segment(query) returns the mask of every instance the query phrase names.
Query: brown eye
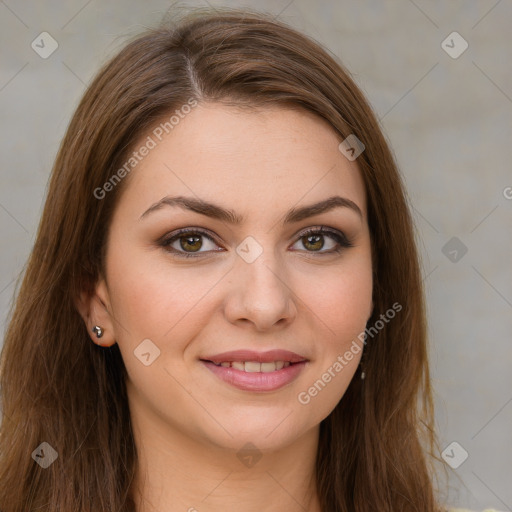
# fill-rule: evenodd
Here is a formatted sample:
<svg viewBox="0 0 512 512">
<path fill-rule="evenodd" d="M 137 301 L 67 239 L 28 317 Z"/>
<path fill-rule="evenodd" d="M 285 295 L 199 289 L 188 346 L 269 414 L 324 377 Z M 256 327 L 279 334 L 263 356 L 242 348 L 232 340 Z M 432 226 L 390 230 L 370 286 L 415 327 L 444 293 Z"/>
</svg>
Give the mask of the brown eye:
<svg viewBox="0 0 512 512">
<path fill-rule="evenodd" d="M 323 227 L 319 229 L 311 229 L 305 233 L 302 234 L 296 243 L 301 242 L 302 246 L 306 249 L 306 252 L 313 253 L 324 254 L 339 253 L 345 248 L 353 247 L 353 245 L 342 232 L 326 229 Z M 330 239 L 331 243 L 327 250 L 320 250 L 324 248 L 326 239 Z"/>
<path fill-rule="evenodd" d="M 301 240 L 304 246 L 309 249 L 313 251 L 317 251 L 321 249 L 324 245 L 324 241 L 323 240 L 322 235 L 316 234 L 312 235 L 307 235 L 302 237 Z"/>
<path fill-rule="evenodd" d="M 199 229 L 186 229 L 182 229 L 167 237 L 158 243 L 168 251 L 179 257 L 197 257 L 209 252 L 219 252 L 218 247 L 211 236 Z M 214 247 L 208 248 L 208 242 Z M 206 250 L 202 250 L 206 242 Z"/>
<path fill-rule="evenodd" d="M 184 237 L 179 237 L 180 243 L 181 248 L 186 251 L 191 250 L 194 252 L 198 251 L 201 248 L 202 244 L 201 240 L 201 236 L 190 236 L 188 235 Z"/>
<path fill-rule="evenodd" d="M 220 252 L 224 250 L 219 248 L 212 236 L 200 229 L 183 228 L 173 233 L 158 242 L 167 251 L 177 257 L 198 257 L 213 252 Z M 321 229 L 311 229 L 300 236 L 296 243 L 301 243 L 304 249 L 299 248 L 300 252 L 304 250 L 308 253 L 317 253 L 318 255 L 339 253 L 345 248 L 353 246 L 343 233 L 336 230 L 326 229 L 322 227 Z M 326 240 L 331 240 L 327 244 L 327 250 L 322 250 L 326 245 Z M 212 248 L 208 248 L 208 243 L 212 245 Z"/>
</svg>

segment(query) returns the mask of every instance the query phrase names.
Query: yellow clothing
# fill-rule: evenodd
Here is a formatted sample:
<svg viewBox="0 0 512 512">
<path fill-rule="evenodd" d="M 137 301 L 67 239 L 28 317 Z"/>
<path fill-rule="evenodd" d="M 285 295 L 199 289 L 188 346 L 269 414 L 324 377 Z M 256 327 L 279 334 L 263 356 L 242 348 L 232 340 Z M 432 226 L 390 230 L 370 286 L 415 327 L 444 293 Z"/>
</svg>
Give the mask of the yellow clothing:
<svg viewBox="0 0 512 512">
<path fill-rule="evenodd" d="M 450 509 L 449 508 L 449 512 L 475 512 L 468 509 L 454 508 Z M 493 509 L 485 509 L 485 510 L 481 512 L 500 512 Z"/>
</svg>

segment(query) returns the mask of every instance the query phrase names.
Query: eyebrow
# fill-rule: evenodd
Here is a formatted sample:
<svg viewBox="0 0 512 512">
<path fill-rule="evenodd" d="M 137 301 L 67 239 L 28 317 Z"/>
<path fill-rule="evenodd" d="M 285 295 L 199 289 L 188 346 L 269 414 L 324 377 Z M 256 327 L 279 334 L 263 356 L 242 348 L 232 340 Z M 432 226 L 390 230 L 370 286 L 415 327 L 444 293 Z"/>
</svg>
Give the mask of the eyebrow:
<svg viewBox="0 0 512 512">
<path fill-rule="evenodd" d="M 209 217 L 235 225 L 239 225 L 244 222 L 244 217 L 237 214 L 233 211 L 203 200 L 195 198 L 183 196 L 175 196 L 177 197 L 166 196 L 151 206 L 141 215 L 140 221 L 149 214 L 166 206 L 183 208 Z M 289 224 L 298 222 L 306 218 L 339 208 L 348 208 L 354 211 L 363 219 L 362 212 L 358 205 L 350 199 L 339 196 L 333 196 L 316 203 L 304 206 L 292 208 L 286 214 L 282 224 Z"/>
</svg>

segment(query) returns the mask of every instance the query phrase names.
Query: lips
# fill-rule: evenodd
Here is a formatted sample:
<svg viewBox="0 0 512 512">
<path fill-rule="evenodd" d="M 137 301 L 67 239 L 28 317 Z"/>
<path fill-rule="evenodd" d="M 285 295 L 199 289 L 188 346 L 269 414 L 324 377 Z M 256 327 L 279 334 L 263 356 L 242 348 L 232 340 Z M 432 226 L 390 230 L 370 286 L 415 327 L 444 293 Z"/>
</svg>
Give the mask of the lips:
<svg viewBox="0 0 512 512">
<path fill-rule="evenodd" d="M 228 384 L 242 390 L 256 392 L 275 391 L 289 384 L 296 379 L 306 366 L 308 359 L 296 353 L 284 350 L 273 350 L 265 352 L 259 352 L 248 350 L 239 350 L 212 355 L 201 359 L 202 364 L 215 375 Z"/>
</svg>

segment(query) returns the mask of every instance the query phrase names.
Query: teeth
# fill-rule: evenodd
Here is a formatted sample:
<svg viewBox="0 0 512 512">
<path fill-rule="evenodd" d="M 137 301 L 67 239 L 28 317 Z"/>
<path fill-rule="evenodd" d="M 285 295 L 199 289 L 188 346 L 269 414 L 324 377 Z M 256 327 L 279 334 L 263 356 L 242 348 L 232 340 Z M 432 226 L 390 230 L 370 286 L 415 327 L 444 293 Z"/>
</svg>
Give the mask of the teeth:
<svg viewBox="0 0 512 512">
<path fill-rule="evenodd" d="M 265 362 L 260 364 L 260 371 L 263 372 L 272 372 L 276 370 L 277 369 L 276 364 L 275 362 Z M 247 362 L 246 364 L 246 369 L 247 367 Z"/>
<path fill-rule="evenodd" d="M 261 370 L 261 363 L 257 362 L 247 362 L 243 363 L 240 363 L 245 365 L 245 372 L 260 372 Z"/>
<path fill-rule="evenodd" d="M 214 363 L 218 366 L 227 367 L 231 367 L 238 370 L 253 373 L 259 372 L 266 373 L 272 372 L 290 366 L 291 363 L 288 361 L 284 361 L 266 362 L 261 363 L 253 361 L 240 362 L 240 361 L 228 362 Z"/>
</svg>

